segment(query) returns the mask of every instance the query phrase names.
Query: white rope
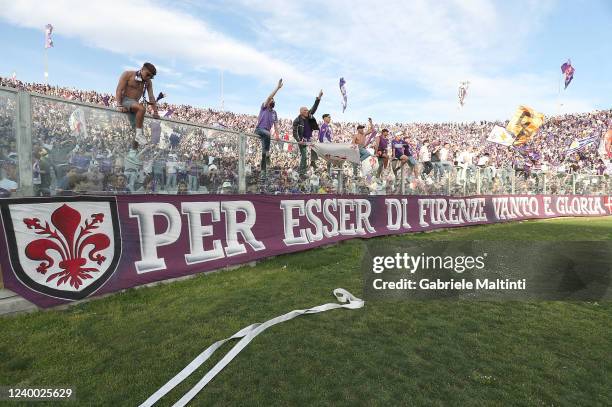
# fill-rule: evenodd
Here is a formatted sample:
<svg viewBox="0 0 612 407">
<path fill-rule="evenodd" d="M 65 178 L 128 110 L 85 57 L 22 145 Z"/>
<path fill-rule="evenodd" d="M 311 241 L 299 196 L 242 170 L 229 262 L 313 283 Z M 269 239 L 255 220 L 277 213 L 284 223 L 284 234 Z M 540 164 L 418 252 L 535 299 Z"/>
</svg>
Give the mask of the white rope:
<svg viewBox="0 0 612 407">
<path fill-rule="evenodd" d="M 203 364 L 214 352 L 225 343 L 233 339 L 242 338 L 213 368 L 206 373 L 202 379 L 179 400 L 173 406 L 184 406 L 190 401 L 232 360 L 258 335 L 270 327 L 289 320 L 301 315 L 318 313 L 339 308 L 356 309 L 364 307 L 364 301 L 354 296 L 349 292 L 340 287 L 332 291 L 339 303 L 328 303 L 304 310 L 295 310 L 262 323 L 253 324 L 242 329 L 230 337 L 216 342 L 200 354 L 181 371 L 141 404 L 139 407 L 152 406 Z"/>
</svg>

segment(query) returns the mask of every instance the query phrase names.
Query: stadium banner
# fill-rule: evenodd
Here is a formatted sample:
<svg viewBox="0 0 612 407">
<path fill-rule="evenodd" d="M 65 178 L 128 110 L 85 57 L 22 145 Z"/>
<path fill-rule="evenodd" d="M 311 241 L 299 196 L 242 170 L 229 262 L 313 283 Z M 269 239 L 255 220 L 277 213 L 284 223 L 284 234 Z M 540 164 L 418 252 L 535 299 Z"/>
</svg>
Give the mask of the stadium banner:
<svg viewBox="0 0 612 407">
<path fill-rule="evenodd" d="M 531 219 L 571 216 L 604 216 L 612 214 L 612 196 L 531 195 L 450 197 L 445 196 L 249 195 L 121 195 L 4 199 L 0 201 L 3 232 L 0 237 L 0 262 L 5 286 L 40 307 L 49 307 L 146 284 L 245 263 L 271 256 L 300 251 L 344 240 L 424 231 L 445 228 Z"/>
</svg>

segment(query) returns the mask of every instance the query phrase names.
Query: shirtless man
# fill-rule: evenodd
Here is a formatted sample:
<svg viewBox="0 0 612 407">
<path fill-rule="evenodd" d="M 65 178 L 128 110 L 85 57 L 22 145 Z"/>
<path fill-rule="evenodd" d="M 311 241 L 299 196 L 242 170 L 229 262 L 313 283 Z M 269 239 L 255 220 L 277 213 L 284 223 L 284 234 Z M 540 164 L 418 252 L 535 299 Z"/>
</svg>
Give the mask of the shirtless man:
<svg viewBox="0 0 612 407">
<path fill-rule="evenodd" d="M 135 140 L 142 145 L 147 144 L 143 134 L 143 122 L 146 111 L 146 107 L 139 103 L 139 99 L 143 96 L 145 85 L 147 90 L 149 101 L 153 108 L 155 118 L 159 118 L 156 101 L 153 90 L 152 81 L 156 73 L 156 67 L 147 61 L 139 71 L 127 71 L 123 72 L 119 80 L 116 91 L 116 98 L 118 110 L 125 113 L 130 112 L 135 113 L 136 125 L 136 135 Z"/>
<path fill-rule="evenodd" d="M 366 136 L 374 131 L 373 123 L 371 117 L 369 120 L 369 128 L 367 134 L 364 130 L 366 126 L 360 125 L 357 126 L 357 133 L 353 138 L 352 144 L 358 144 L 360 157 L 360 161 L 363 161 L 372 155 L 365 149 L 366 140 Z M 357 164 L 354 164 L 354 174 L 356 177 L 358 168 Z"/>
</svg>

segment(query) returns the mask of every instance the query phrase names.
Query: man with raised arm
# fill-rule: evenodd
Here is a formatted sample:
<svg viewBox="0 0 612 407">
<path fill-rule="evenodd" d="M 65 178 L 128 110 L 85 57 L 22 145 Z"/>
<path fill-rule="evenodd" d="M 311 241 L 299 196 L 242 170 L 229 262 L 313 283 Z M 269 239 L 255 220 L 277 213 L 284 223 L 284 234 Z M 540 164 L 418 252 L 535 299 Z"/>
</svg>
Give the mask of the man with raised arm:
<svg viewBox="0 0 612 407">
<path fill-rule="evenodd" d="M 261 172 L 261 179 L 265 178 L 268 163 L 270 159 L 270 154 L 271 130 L 278 120 L 276 111 L 274 110 L 275 104 L 274 97 L 283 85 L 282 79 L 280 79 L 277 86 L 264 102 L 261 106 L 255 131 L 255 133 L 260 137 L 262 145 Z M 275 127 L 275 131 L 277 131 L 276 126 Z"/>
<path fill-rule="evenodd" d="M 324 91 L 321 90 L 315 100 L 313 106 L 309 109 L 306 107 L 301 107 L 300 112 L 296 119 L 293 122 L 293 138 L 300 143 L 299 148 L 301 156 L 299 171 L 300 175 L 305 176 L 307 164 L 307 147 L 306 143 L 310 143 L 312 138 L 312 132 L 319 129 L 317 121 L 314 116 Z M 311 149 L 311 160 L 310 165 L 314 168 L 316 168 L 317 155 L 315 151 Z"/>
<path fill-rule="evenodd" d="M 135 114 L 135 122 L 136 131 L 135 140 L 142 145 L 146 145 L 146 140 L 143 133 L 143 122 L 146 111 L 146 107 L 139 103 L 140 98 L 145 98 L 145 89 L 149 99 L 148 104 L 153 105 L 154 117 L 159 118 L 156 101 L 153 90 L 152 80 L 156 74 L 156 68 L 152 63 L 145 62 L 140 70 L 136 71 L 124 71 L 119 79 L 116 91 L 116 97 L 117 109 L 122 112 L 126 113 L 130 112 Z"/>
</svg>

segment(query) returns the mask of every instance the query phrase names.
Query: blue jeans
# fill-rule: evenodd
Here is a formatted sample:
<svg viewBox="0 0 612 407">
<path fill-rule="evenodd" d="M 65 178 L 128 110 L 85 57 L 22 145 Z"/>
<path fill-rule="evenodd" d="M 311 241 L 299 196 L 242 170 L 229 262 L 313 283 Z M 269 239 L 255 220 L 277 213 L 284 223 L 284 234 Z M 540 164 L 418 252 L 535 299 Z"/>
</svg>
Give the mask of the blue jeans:
<svg viewBox="0 0 612 407">
<path fill-rule="evenodd" d="M 255 128 L 255 134 L 259 135 L 261 139 L 262 146 L 262 150 L 261 169 L 262 173 L 266 171 L 267 167 L 267 160 L 270 154 L 269 151 L 270 149 L 271 135 L 270 131 L 262 128 Z"/>
<path fill-rule="evenodd" d="M 361 161 L 363 161 L 371 156 L 370 152 L 365 148 L 361 146 L 359 146 L 360 160 Z"/>
</svg>

